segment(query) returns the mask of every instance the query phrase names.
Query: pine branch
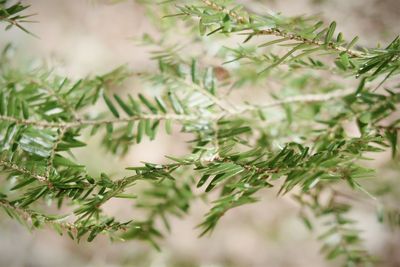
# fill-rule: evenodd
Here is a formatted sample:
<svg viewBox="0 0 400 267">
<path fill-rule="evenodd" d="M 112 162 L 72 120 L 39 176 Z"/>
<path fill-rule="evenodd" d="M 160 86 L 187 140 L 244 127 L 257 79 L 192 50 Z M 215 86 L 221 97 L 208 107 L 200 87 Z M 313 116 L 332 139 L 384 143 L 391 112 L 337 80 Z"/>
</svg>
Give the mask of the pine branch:
<svg viewBox="0 0 400 267">
<path fill-rule="evenodd" d="M 44 176 L 42 175 L 36 174 L 12 162 L 6 161 L 2 159 L 0 159 L 0 166 L 2 166 L 13 171 L 15 171 L 23 175 L 28 175 L 26 176 L 32 177 L 38 180 L 39 182 L 47 184 L 50 187 L 48 188 L 52 188 L 52 186 L 50 182 L 49 181 L 48 176 Z"/>
<path fill-rule="evenodd" d="M 65 220 L 65 216 L 48 216 L 29 209 L 19 207 L 4 199 L 0 199 L 0 204 L 6 212 L 12 219 L 16 219 L 26 223 L 31 225 L 30 227 L 34 228 L 38 228 L 44 225 L 53 228 L 61 235 L 66 231 L 72 239 L 76 238 L 79 240 L 86 232 L 91 232 L 88 238 L 89 243 L 92 239 L 93 241 L 94 236 L 100 234 L 104 234 L 112 236 L 115 232 L 122 231 L 127 231 L 130 222 L 126 223 L 118 223 L 113 220 L 109 220 L 103 223 L 99 224 L 94 224 L 86 225 L 78 224 L 67 222 L 62 222 Z"/>
<path fill-rule="evenodd" d="M 365 57 L 367 55 L 363 52 L 357 51 L 356 50 L 352 50 L 342 46 L 339 46 L 331 42 L 327 43 L 321 41 L 313 40 L 302 37 L 301 36 L 289 33 L 286 33 L 278 29 L 272 28 L 272 29 L 256 31 L 251 34 L 258 35 L 272 35 L 278 37 L 282 37 L 288 40 L 292 40 L 301 42 L 301 43 L 318 47 L 326 47 L 331 50 L 334 50 L 338 52 L 343 52 L 348 54 L 349 56 L 357 58 Z"/>
<path fill-rule="evenodd" d="M 176 0 L 153 6 L 154 14 L 178 12 L 162 29 L 175 31 L 181 16 L 192 16 L 200 20 L 186 20 L 185 26 L 191 29 L 183 34 L 193 46 L 198 45 L 201 49 L 190 48 L 186 55 L 180 44 L 162 47 L 168 40 L 168 34 L 163 33 L 159 43 L 148 36 L 146 45 L 157 45 L 157 50 L 151 53 L 159 69 L 145 74 L 134 73 L 124 66 L 102 75 L 75 81 L 55 75 L 43 67 L 33 71 L 23 71 L 6 52 L 0 58 L 0 172 L 7 175 L 1 182 L 0 204 L 10 216 L 33 228 L 49 225 L 79 241 L 85 235 L 90 242 L 99 234 L 109 234 L 111 238 L 146 240 L 157 249 L 163 234 L 158 228 L 161 222 L 164 230 L 170 231 L 169 219 L 173 216 L 182 217 L 189 212 L 192 202 L 198 197 L 215 198 L 201 225 L 201 236 L 214 230 L 223 216 L 233 208 L 255 202 L 260 191 L 279 185 L 279 195 L 302 192 L 298 199 L 304 213 L 307 207 L 318 217 L 328 215 L 332 226 L 324 237 L 324 250 L 330 259 L 342 255 L 347 264 L 369 263 L 371 258 L 365 250 L 361 250 L 362 240 L 345 214 L 351 206 L 337 202 L 337 194 L 327 204 L 320 199 L 333 184 L 346 185 L 355 192 L 366 191 L 360 184 L 359 179 L 373 176 L 374 171 L 361 165 L 360 160 L 371 154 L 391 150 L 393 158 L 397 157 L 399 121 L 396 116 L 400 102 L 400 93 L 392 78 L 400 73 L 400 39 L 396 38 L 385 48 L 352 50 L 358 38 L 346 43 L 341 33 L 335 35 L 336 21 L 323 28 L 323 23 L 304 17 L 289 18 L 251 13 L 225 0 Z M 127 168 L 129 175 L 122 178 L 103 172 L 98 176 L 92 176 L 74 155 L 77 148 L 86 147 L 87 134 L 101 137 L 102 153 L 111 153 L 117 156 L 124 156 L 133 145 L 141 143 L 146 138 L 152 141 L 157 138 L 161 124 L 168 135 L 178 131 L 191 137 L 186 155 L 181 157 L 167 156 L 168 162 L 160 164 L 148 163 Z M 148 214 L 143 221 L 118 222 L 106 215 L 103 206 L 114 198 L 126 198 Z M 255 36 L 271 35 L 279 38 L 260 45 L 245 44 L 231 48 L 221 47 L 218 53 L 208 47 L 215 39 L 201 36 L 221 33 L 224 39 L 236 34 L 247 36 L 245 43 Z M 239 98 L 232 101 L 231 91 L 245 87 L 247 95 L 253 94 L 256 83 L 267 89 L 272 82 L 278 89 L 271 100 L 258 99 L 258 105 Z M 129 77 L 145 78 L 144 87 L 149 87 L 151 94 L 140 92 L 137 96 L 112 94 L 114 88 Z M 44 201 L 72 208 L 73 222 L 66 222 L 62 217 L 43 214 L 37 210 Z M 360 134 L 357 138 L 349 136 L 343 125 L 347 121 L 355 122 Z M 291 48 L 283 55 L 272 53 L 267 47 L 280 45 Z M 359 78 L 358 86 L 351 87 L 341 78 Z M 148 185 L 145 191 L 130 191 L 139 181 Z M 333 245 L 325 240 L 335 235 L 339 241 Z M 212 57 L 212 62 L 198 60 L 202 56 Z M 315 72 L 321 69 L 328 71 L 322 76 Z M 200 36 L 195 33 L 194 28 L 200 29 Z M 0 5 L 0 17 L 5 7 Z"/>
<path fill-rule="evenodd" d="M 0 205 L 2 205 L 4 209 L 5 207 L 7 214 L 8 212 L 11 218 L 18 216 L 22 218 L 24 222 L 30 222 L 33 224 L 34 221 L 38 220 L 48 225 L 54 226 L 63 230 L 68 231 L 72 231 L 76 232 L 79 227 L 75 225 L 72 223 L 60 222 L 56 220 L 53 218 L 48 217 L 42 214 L 38 214 L 38 213 L 32 210 L 18 207 L 14 205 L 8 201 L 4 199 L 0 199 Z"/>
<path fill-rule="evenodd" d="M 6 6 L 7 2 L 7 0 L 6 1 L 2 1 L 0 4 L 0 22 L 4 22 L 8 23 L 8 25 L 5 30 L 7 30 L 14 26 L 31 35 L 36 36 L 30 32 L 24 27 L 23 28 L 22 23 L 32 22 L 34 22 L 27 19 L 35 15 L 31 14 L 32 15 L 20 15 L 22 14 L 20 13 L 30 7 L 27 5 L 23 5 L 23 4 L 19 2 L 12 5 Z"/>
<path fill-rule="evenodd" d="M 199 116 L 193 115 L 167 114 L 143 114 L 126 118 L 122 118 L 99 120 L 79 120 L 67 122 L 52 122 L 44 121 L 28 120 L 1 115 L 0 116 L 0 121 L 17 124 L 18 125 L 33 126 L 41 128 L 52 128 L 63 129 L 78 128 L 87 126 L 91 126 L 113 124 L 117 124 L 150 119 L 151 120 L 166 120 L 191 121 L 200 119 L 211 120 L 217 120 L 222 117 L 231 116 L 258 109 L 265 109 L 292 103 L 303 103 L 322 102 L 332 100 L 339 99 L 354 92 L 354 88 L 325 94 L 314 94 L 290 97 L 285 99 L 270 102 L 260 106 L 251 106 L 237 107 L 236 110 L 227 109 L 227 113 L 223 112 L 210 115 L 203 115 Z"/>
<path fill-rule="evenodd" d="M 67 130 L 67 128 L 59 128 L 59 131 L 57 139 L 55 141 L 52 146 L 50 155 L 48 159 L 47 164 L 46 176 L 49 177 L 50 175 L 51 169 L 53 165 L 54 158 L 56 154 L 58 147 L 62 141 L 63 138 Z"/>
<path fill-rule="evenodd" d="M 188 121 L 192 121 L 200 118 L 194 115 L 165 114 L 155 115 L 157 114 L 141 114 L 143 115 L 134 116 L 126 118 L 107 119 L 101 120 L 82 120 L 67 122 L 55 122 L 41 121 L 20 119 L 7 116 L 0 116 L 0 121 L 2 121 L 10 123 L 14 123 L 18 125 L 33 126 L 41 128 L 63 128 L 67 129 L 74 128 L 80 128 L 86 126 L 92 126 L 113 124 L 128 123 L 128 122 L 144 120 L 167 120 Z"/>
<path fill-rule="evenodd" d="M 62 88 L 66 82 L 66 80 L 63 81 L 59 87 L 60 88 L 51 88 L 47 85 L 42 84 L 41 82 L 36 80 L 32 80 L 31 82 L 41 88 L 44 88 L 50 95 L 55 97 L 57 101 L 58 101 L 65 111 L 70 113 L 75 120 L 79 120 L 79 117 L 76 112 L 75 109 L 72 104 L 68 102 L 69 101 L 63 98 L 59 93 L 59 92 Z"/>
<path fill-rule="evenodd" d="M 229 105 L 224 101 L 220 99 L 216 96 L 211 93 L 206 89 L 199 85 L 195 83 L 189 83 L 183 79 L 174 77 L 174 79 L 186 86 L 194 88 L 197 91 L 203 94 L 204 95 L 212 101 L 223 110 L 229 113 L 233 113 L 235 112 L 231 104 Z"/>
<path fill-rule="evenodd" d="M 333 260 L 337 258 L 343 258 L 345 266 L 368 266 L 375 263 L 376 259 L 364 248 L 362 244 L 361 231 L 355 227 L 355 222 L 345 216 L 350 210 L 351 206 L 340 201 L 338 196 L 333 189 L 331 192 L 324 192 L 330 194 L 328 201 L 325 204 L 320 196 L 323 189 L 320 187 L 306 195 L 296 196 L 295 199 L 299 201 L 301 205 L 310 209 L 318 219 L 325 219 L 330 217 L 329 221 L 324 223 L 324 224 L 327 229 L 317 238 L 324 243 L 321 249 L 322 252 L 325 253 L 328 260 Z M 303 212 L 303 218 L 308 228 L 312 228 L 312 225 L 307 217 L 306 218 Z"/>
<path fill-rule="evenodd" d="M 313 45 L 320 47 L 323 47 L 340 52 L 344 52 L 353 57 L 362 57 L 367 55 L 363 52 L 354 50 L 341 46 L 335 45 L 334 43 L 330 42 L 327 43 L 313 39 L 313 40 L 305 38 L 299 35 L 294 34 L 285 32 L 277 28 L 271 28 L 266 30 L 256 30 L 252 31 L 249 35 L 251 36 L 256 35 L 272 35 L 278 37 L 282 37 L 286 40 L 293 40 L 298 41 L 304 44 Z M 233 11 L 220 6 L 214 2 L 210 0 L 200 0 L 205 4 L 218 12 L 222 12 L 228 15 L 234 19 L 237 24 L 242 24 L 246 26 L 250 23 L 249 20 Z"/>
</svg>

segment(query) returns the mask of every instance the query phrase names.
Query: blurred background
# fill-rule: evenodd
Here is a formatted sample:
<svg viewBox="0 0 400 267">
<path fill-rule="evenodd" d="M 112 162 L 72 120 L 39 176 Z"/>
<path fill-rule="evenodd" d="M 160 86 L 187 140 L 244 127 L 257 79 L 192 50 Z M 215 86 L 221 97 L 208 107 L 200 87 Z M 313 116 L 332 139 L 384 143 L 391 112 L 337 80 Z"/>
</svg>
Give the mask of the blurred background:
<svg viewBox="0 0 400 267">
<path fill-rule="evenodd" d="M 0 213 L 0 267 L 124 266 L 200 266 L 204 267 L 233 266 L 283 266 L 338 266 L 334 263 L 327 263 L 318 252 L 320 247 L 315 233 L 310 233 L 297 217 L 298 205 L 289 198 L 277 198 L 275 192 L 265 192 L 258 203 L 235 209 L 227 214 L 211 236 L 199 239 L 196 227 L 207 209 L 200 203 L 195 204 L 190 213 L 184 220 L 173 219 L 172 231 L 161 244 L 162 252 L 157 252 L 146 244 L 135 241 L 123 243 L 112 243 L 105 237 L 99 237 L 92 243 L 77 244 L 66 237 L 60 238 L 54 231 L 42 229 L 31 233 L 14 221 Z M 44 60 L 49 66 L 57 66 L 57 72 L 74 78 L 107 72 L 120 65 L 126 64 L 135 71 L 150 71 L 156 68 L 145 48 L 136 45 L 134 40 L 147 32 L 155 33 L 155 29 L 146 17 L 144 8 L 133 1 L 122 1 L 118 4 L 111 1 L 79 0 L 31 0 L 26 2 L 32 5 L 31 12 L 36 13 L 37 24 L 30 24 L 26 27 L 40 38 L 34 38 L 18 30 L 0 31 L 0 46 L 12 41 L 18 49 L 18 56 L 21 60 L 32 59 Z M 279 11 L 286 15 L 319 14 L 327 21 L 337 20 L 339 30 L 346 36 L 360 36 L 360 45 L 375 46 L 378 41 L 386 42 L 393 39 L 400 31 L 400 0 L 269 0 L 239 1 L 251 9 Z M 132 148 L 128 156 L 122 159 L 102 153 L 96 157 L 96 149 L 99 140 L 89 140 L 89 147 L 79 152 L 78 158 L 87 163 L 91 172 L 98 173 L 102 170 L 118 173 L 122 169 L 142 161 L 164 162 L 164 155 L 175 155 L 185 153 L 185 138 L 161 136 L 154 142 L 144 142 Z M 384 260 L 379 266 L 400 266 L 400 233 L 389 229 L 377 222 L 373 205 L 358 205 L 352 215 L 360 222 L 367 248 Z M 399 168 L 398 164 L 389 161 L 390 156 L 383 156 L 373 164 L 378 170 L 378 178 L 384 181 L 393 181 L 395 187 L 399 185 L 395 169 Z M 132 207 L 114 201 L 106 207 L 112 213 L 124 218 L 131 218 Z M 128 81 L 127 90 L 140 88 L 138 81 Z"/>
</svg>

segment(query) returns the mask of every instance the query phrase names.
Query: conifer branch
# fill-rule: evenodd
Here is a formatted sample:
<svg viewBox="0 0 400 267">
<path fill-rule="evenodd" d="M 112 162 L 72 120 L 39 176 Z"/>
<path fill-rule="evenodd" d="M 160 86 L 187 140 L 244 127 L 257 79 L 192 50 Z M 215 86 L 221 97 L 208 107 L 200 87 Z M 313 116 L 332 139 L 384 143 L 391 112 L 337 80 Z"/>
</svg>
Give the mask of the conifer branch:
<svg viewBox="0 0 400 267">
<path fill-rule="evenodd" d="M 19 207 L 8 201 L 4 199 L 0 199 L 0 204 L 6 211 L 11 218 L 16 219 L 21 219 L 25 222 L 29 223 L 33 227 L 39 227 L 43 225 L 46 225 L 55 229 L 61 234 L 66 231 L 72 238 L 75 236 L 79 239 L 81 234 L 80 233 L 84 231 L 85 232 L 96 230 L 97 234 L 105 234 L 109 235 L 113 232 L 120 231 L 127 231 L 129 227 L 128 223 L 115 223 L 114 221 L 110 221 L 110 223 L 104 224 L 100 226 L 95 224 L 85 225 L 77 224 L 69 222 L 65 222 L 61 221 L 66 219 L 62 215 L 60 220 L 59 216 L 48 216 L 37 212 L 30 209 L 24 208 Z"/>
<path fill-rule="evenodd" d="M 46 176 L 49 177 L 53 164 L 54 158 L 56 154 L 59 144 L 61 143 L 64 136 L 67 130 L 67 128 L 63 127 L 58 129 L 59 131 L 57 138 L 53 144 L 52 148 L 51 149 L 50 155 L 47 161 Z"/>
<path fill-rule="evenodd" d="M 142 114 L 135 116 L 124 118 L 97 120 L 81 120 L 65 122 L 54 122 L 30 120 L 23 119 L 0 115 L 0 121 L 18 124 L 16 125 L 35 126 L 41 128 L 49 128 L 66 129 L 83 127 L 88 126 L 114 124 L 127 123 L 132 121 L 147 120 L 145 119 L 156 120 L 166 120 L 189 121 L 198 119 L 213 120 L 217 120 L 222 117 L 235 116 L 242 113 L 258 109 L 265 109 L 292 103 L 303 103 L 322 102 L 332 100 L 339 99 L 354 92 L 354 89 L 346 89 L 324 94 L 314 94 L 295 96 L 280 100 L 272 101 L 259 106 L 249 106 L 237 107 L 237 110 L 233 110 L 224 106 L 225 112 L 217 113 L 210 115 L 198 115 L 164 114 Z M 211 96 L 215 99 L 215 96 L 209 95 Z"/>
<path fill-rule="evenodd" d="M 36 174 L 12 162 L 7 161 L 2 159 L 0 159 L 0 166 L 2 166 L 8 169 L 19 173 L 23 175 L 28 175 L 26 176 L 32 177 L 39 181 L 39 182 L 47 184 L 49 187 L 50 189 L 52 186 L 49 182 L 49 178 L 46 176 L 38 174 Z"/>
<path fill-rule="evenodd" d="M 32 80 L 31 82 L 36 85 L 40 87 L 45 89 L 51 96 L 54 96 L 66 112 L 69 112 L 75 120 L 79 120 L 79 117 L 76 112 L 74 108 L 71 103 L 67 102 L 69 101 L 63 98 L 63 97 L 59 95 L 58 90 L 62 89 L 60 88 L 51 88 L 47 85 L 43 84 L 39 81 L 35 80 Z M 60 87 L 64 86 L 63 85 L 63 83 L 62 83 Z"/>
<path fill-rule="evenodd" d="M 54 226 L 54 225 L 59 228 L 68 231 L 77 231 L 78 227 L 72 223 L 62 222 L 58 222 L 57 220 L 53 219 L 50 218 L 42 214 L 40 214 L 32 210 L 16 206 L 8 201 L 4 199 L 0 199 L 0 205 L 9 210 L 12 210 L 15 216 L 15 214 L 21 217 L 24 221 L 32 223 L 33 221 L 38 220 L 39 220 L 45 224 Z M 13 216 L 12 212 L 9 216 Z"/>
<path fill-rule="evenodd" d="M 6 31 L 7 30 L 14 26 L 25 32 L 34 36 L 36 36 L 27 30 L 27 29 L 22 26 L 22 23 L 32 23 L 33 21 L 27 19 L 33 16 L 35 14 L 25 15 L 20 14 L 30 6 L 26 5 L 25 5 L 19 2 L 15 3 L 11 5 L 7 5 L 7 1 L 4 1 L 0 3 L 0 22 L 4 22 L 10 24 L 6 27 Z"/>
<path fill-rule="evenodd" d="M 177 81 L 185 85 L 194 89 L 204 95 L 212 101 L 223 110 L 229 113 L 234 113 L 235 111 L 231 106 L 233 105 L 229 105 L 224 101 L 220 99 L 216 96 L 211 93 L 206 89 L 199 85 L 195 83 L 190 83 L 183 79 L 182 78 L 174 77 Z"/>
<path fill-rule="evenodd" d="M 348 43 L 336 32 L 336 21 L 325 27 L 322 22 L 304 16 L 290 17 L 250 13 L 234 6 L 234 0 L 165 1 L 162 8 L 151 1 L 144 1 L 158 11 L 153 14 L 165 13 L 172 21 L 170 30 L 174 30 L 181 16 L 192 16 L 200 20 L 186 20 L 187 34 L 195 45 L 207 45 L 214 40 L 211 36 L 204 43 L 202 36 L 223 33 L 220 37 L 227 38 L 235 34 L 247 35 L 245 43 L 258 34 L 279 37 L 262 45 L 244 44 L 233 48 L 219 47 L 218 53 L 207 47 L 191 50 L 187 56 L 179 45 L 163 48 L 170 35 L 164 33 L 159 43 L 147 35 L 143 38 L 146 45 L 157 45 L 159 50 L 152 53 L 159 69 L 145 74 L 151 94 L 140 92 L 137 96 L 113 94 L 110 85 L 117 86 L 133 74 L 127 67 L 120 67 L 100 76 L 73 81 L 50 72 L 44 68 L 29 72 L 15 66 L 11 53 L 3 53 L 0 60 L 0 171 L 6 178 L 1 181 L 0 206 L 13 218 L 33 228 L 52 226 L 59 233 L 67 232 L 70 237 L 79 241 L 85 235 L 90 242 L 99 234 L 107 234 L 114 238 L 145 240 L 156 248 L 163 235 L 159 228 L 170 231 L 170 216 L 182 217 L 189 212 L 197 191 L 201 191 L 200 195 L 215 199 L 200 226 L 201 236 L 214 230 L 222 217 L 233 208 L 255 202 L 260 191 L 280 184 L 279 195 L 301 192 L 296 198 L 301 206 L 301 217 L 309 227 L 313 225 L 305 215 L 306 209 L 314 212 L 315 217 L 329 217 L 331 226 L 321 238 L 323 249 L 329 259 L 342 256 L 348 265 L 371 263 L 371 256 L 362 248 L 361 235 L 345 215 L 352 203 L 339 203 L 335 193 L 327 203 L 325 195 L 334 185 L 347 186 L 354 191 L 370 192 L 360 185 L 359 179 L 374 176 L 374 170 L 361 165 L 360 160 L 372 154 L 391 150 L 394 160 L 398 155 L 398 133 L 400 122 L 396 116 L 400 102 L 398 86 L 388 81 L 400 74 L 400 39 L 396 38 L 385 48 L 351 50 L 358 38 Z M 179 131 L 191 137 L 186 155 L 179 157 L 167 156 L 169 162 L 161 164 L 146 163 L 126 168 L 130 175 L 119 178 L 100 170 L 100 175 L 93 177 L 75 155 L 76 149 L 86 146 L 87 134 L 102 138 L 100 153 L 111 153 L 119 157 L 126 155 L 131 147 L 147 138 L 151 141 L 158 137 L 161 125 L 169 135 Z M 114 198 L 127 198 L 148 214 L 143 221 L 118 222 L 104 213 L 103 206 Z M 223 91 L 246 89 L 246 94 L 253 94 L 253 85 L 268 86 L 271 81 L 278 85 L 272 100 L 258 99 L 257 104 L 235 99 Z M 76 220 L 67 223 L 61 216 L 45 215 L 37 209 L 43 201 L 73 208 L 69 215 Z M 0 0 L 0 20 L 10 24 L 9 20 L 24 22 L 18 14 L 24 9 L 24 5 L 6 6 Z M 344 121 L 355 121 L 360 134 L 353 138 L 344 127 Z M 277 45 L 292 47 L 285 55 L 276 54 L 263 47 Z M 343 80 L 329 78 L 332 73 L 343 78 L 358 78 L 358 86 L 352 88 Z M 133 196 L 130 190 L 139 181 L 147 185 L 145 191 L 137 190 Z M 212 63 L 197 64 L 204 55 L 213 57 Z M 323 77 L 312 73 L 319 69 L 327 70 Z M 193 30 L 194 26 L 199 29 L 200 36 Z M 337 242 L 326 242 L 333 236 Z M 219 66 L 223 62 L 236 64 Z M 288 68 L 279 68 L 280 64 L 286 64 Z M 106 110 L 99 110 L 97 106 L 104 106 Z"/>
<path fill-rule="evenodd" d="M 248 20 L 242 16 L 231 10 L 225 8 L 210 0 L 201 0 L 204 4 L 219 12 L 222 12 L 234 18 L 238 24 L 244 24 L 248 23 Z"/>
<path fill-rule="evenodd" d="M 278 37 L 282 37 L 288 40 L 298 41 L 304 44 L 313 45 L 320 47 L 324 47 L 340 52 L 344 52 L 353 57 L 362 57 L 367 55 L 360 51 L 352 50 L 348 48 L 341 46 L 336 45 L 331 42 L 327 43 L 313 39 L 308 39 L 296 34 L 283 31 L 277 28 L 271 28 L 267 29 L 259 30 L 257 29 L 252 31 L 249 35 L 272 35 Z M 236 23 L 246 25 L 250 23 L 245 17 L 241 16 L 235 12 L 231 10 L 225 8 L 210 0 L 201 0 L 202 2 L 216 11 L 225 13 L 235 20 Z"/>
<path fill-rule="evenodd" d="M 74 128 L 78 128 L 88 126 L 90 126 L 126 123 L 134 121 L 147 120 L 169 120 L 186 121 L 190 121 L 195 120 L 201 118 L 201 117 L 194 115 L 167 114 L 159 114 L 161 115 L 153 114 L 143 114 L 140 115 L 124 118 L 109 119 L 99 120 L 81 120 L 66 122 L 53 122 L 43 121 L 29 120 L 17 118 L 6 116 L 0 116 L 0 121 L 8 122 L 18 124 L 16 125 L 35 126 L 41 128 L 63 128 L 67 129 Z"/>
<path fill-rule="evenodd" d="M 304 44 L 307 44 L 312 46 L 321 47 L 326 47 L 331 50 L 334 50 L 338 52 L 342 52 L 346 53 L 350 56 L 355 58 L 359 58 L 367 56 L 368 55 L 363 52 L 355 50 L 352 50 L 342 46 L 339 46 L 331 42 L 327 44 L 324 42 L 313 39 L 308 39 L 295 34 L 289 33 L 287 33 L 276 28 L 270 28 L 272 29 L 262 30 L 257 30 L 250 34 L 259 35 L 272 35 L 278 37 L 282 37 L 288 40 L 298 41 Z"/>
</svg>

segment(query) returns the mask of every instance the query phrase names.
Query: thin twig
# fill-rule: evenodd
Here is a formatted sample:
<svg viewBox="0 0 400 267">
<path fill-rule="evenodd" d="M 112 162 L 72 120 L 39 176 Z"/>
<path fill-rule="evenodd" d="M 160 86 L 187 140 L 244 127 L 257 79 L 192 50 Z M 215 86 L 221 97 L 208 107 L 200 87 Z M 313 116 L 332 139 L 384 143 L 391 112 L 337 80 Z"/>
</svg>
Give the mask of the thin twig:
<svg viewBox="0 0 400 267">
<path fill-rule="evenodd" d="M 12 162 L 7 161 L 0 159 L 0 166 L 2 166 L 25 175 L 32 177 L 36 179 L 40 182 L 43 183 L 47 183 L 49 186 L 50 188 L 51 184 L 47 176 L 36 174 L 31 171 L 19 166 L 16 164 Z"/>
<path fill-rule="evenodd" d="M 61 105 L 65 110 L 66 111 L 70 112 L 73 117 L 75 120 L 79 120 L 79 117 L 75 111 L 72 105 L 65 99 L 59 95 L 56 91 L 44 84 L 36 80 L 31 80 L 31 82 L 43 88 L 52 96 L 54 96 Z"/>
<path fill-rule="evenodd" d="M 353 57 L 362 57 L 366 54 L 360 51 L 359 51 L 347 49 L 346 47 L 335 45 L 333 42 L 327 43 L 313 39 L 308 39 L 303 37 L 299 35 L 294 34 L 285 32 L 276 28 L 269 28 L 271 29 L 264 30 L 260 30 L 254 31 L 255 36 L 256 35 L 271 35 L 279 37 L 287 38 L 288 40 L 292 40 L 301 42 L 305 44 L 313 45 L 321 47 L 321 46 L 325 46 L 331 50 L 335 50 L 339 52 L 344 52 Z"/>
<path fill-rule="evenodd" d="M 59 226 L 61 229 L 70 231 L 73 230 L 77 230 L 78 228 L 77 226 L 72 223 L 64 222 L 60 222 L 56 220 L 52 220 L 46 216 L 33 211 L 29 209 L 18 207 L 14 205 L 8 201 L 4 199 L 0 199 L 0 205 L 1 205 L 7 209 L 11 209 L 26 221 L 28 222 L 32 222 L 35 218 L 40 217 L 44 223 Z"/>
<path fill-rule="evenodd" d="M 170 120 L 187 121 L 191 121 L 199 119 L 199 116 L 191 115 L 165 114 L 160 115 L 154 114 L 144 114 L 140 115 L 124 118 L 113 119 L 97 120 L 81 120 L 66 122 L 51 122 L 45 121 L 29 120 L 17 118 L 6 116 L 0 115 L 0 121 L 3 121 L 13 123 L 20 125 L 35 126 L 41 128 L 73 128 L 87 126 L 91 126 L 111 124 L 124 123 L 134 121 L 150 119 L 151 120 Z"/>
<path fill-rule="evenodd" d="M 383 130 L 387 130 L 400 131 L 400 126 L 384 125 L 377 125 L 376 127 L 379 129 Z"/>
<path fill-rule="evenodd" d="M 50 155 L 47 161 L 47 163 L 46 176 L 49 177 L 50 175 L 51 170 L 56 153 L 58 147 L 60 143 L 61 143 L 67 129 L 68 128 L 63 127 L 61 128 L 60 128 L 58 136 L 53 145 L 51 151 Z"/>
<path fill-rule="evenodd" d="M 299 41 L 306 44 L 310 44 L 318 46 L 327 46 L 327 48 L 341 52 L 345 52 L 353 57 L 361 57 L 365 55 L 363 52 L 349 49 L 345 47 L 336 45 L 333 43 L 329 43 L 327 44 L 321 41 L 314 40 L 305 38 L 299 35 L 285 32 L 277 28 L 271 28 L 264 30 L 254 30 L 254 35 L 274 35 L 274 36 L 287 38 L 291 40 Z M 247 19 L 233 11 L 220 6 L 214 2 L 209 0 L 200 0 L 205 4 L 218 12 L 222 12 L 227 14 L 236 21 L 237 24 L 245 24 L 249 23 Z"/>
<path fill-rule="evenodd" d="M 65 231 L 70 231 L 78 234 L 79 228 L 83 228 L 78 225 L 74 223 L 68 222 L 60 222 L 60 220 L 51 218 L 43 214 L 38 213 L 32 210 L 16 206 L 8 201 L 4 199 L 0 199 L 0 205 L 6 209 L 10 209 L 27 222 L 33 222 L 36 218 L 40 221 L 45 224 L 54 226 L 59 228 Z M 103 227 L 103 231 L 112 230 L 110 229 L 117 230 L 122 230 L 126 231 L 129 227 L 126 225 L 121 225 L 114 226 L 107 226 L 107 225 Z M 98 225 L 90 225 L 86 228 L 92 229 Z"/>
<path fill-rule="evenodd" d="M 235 113 L 235 111 L 231 105 L 228 106 L 228 104 L 221 100 L 206 89 L 199 85 L 195 83 L 190 83 L 185 79 L 177 77 L 173 76 L 175 77 L 170 76 L 171 79 L 173 79 L 178 82 L 199 92 L 208 98 L 215 104 L 221 108 L 221 109 L 226 111 L 229 113 Z"/>
<path fill-rule="evenodd" d="M 348 89 L 344 90 L 341 90 L 325 94 L 312 94 L 295 96 L 280 100 L 272 101 L 260 106 L 250 106 L 238 107 L 238 109 L 234 111 L 216 113 L 208 115 L 192 115 L 170 114 L 144 114 L 125 118 L 121 118 L 100 120 L 82 120 L 67 122 L 53 122 L 32 120 L 28 120 L 0 115 L 0 121 L 14 123 L 20 125 L 26 125 L 35 126 L 41 128 L 64 128 L 66 129 L 79 127 L 111 124 L 124 123 L 134 121 L 150 119 L 151 120 L 169 120 L 186 121 L 207 120 L 211 120 L 213 121 L 218 120 L 222 117 L 227 117 L 236 116 L 243 113 L 260 109 L 265 109 L 292 103 L 301 103 L 322 102 L 341 98 L 347 95 L 354 93 L 354 89 Z"/>
<path fill-rule="evenodd" d="M 351 94 L 354 93 L 354 89 L 348 89 L 344 90 L 340 90 L 325 94 L 312 94 L 295 96 L 286 98 L 281 100 L 273 101 L 270 102 L 263 105 L 255 106 L 249 106 L 245 107 L 238 111 L 238 113 L 248 112 L 249 111 L 261 109 L 265 109 L 277 106 L 279 106 L 292 103 L 303 103 L 322 102 L 340 98 Z"/>
</svg>

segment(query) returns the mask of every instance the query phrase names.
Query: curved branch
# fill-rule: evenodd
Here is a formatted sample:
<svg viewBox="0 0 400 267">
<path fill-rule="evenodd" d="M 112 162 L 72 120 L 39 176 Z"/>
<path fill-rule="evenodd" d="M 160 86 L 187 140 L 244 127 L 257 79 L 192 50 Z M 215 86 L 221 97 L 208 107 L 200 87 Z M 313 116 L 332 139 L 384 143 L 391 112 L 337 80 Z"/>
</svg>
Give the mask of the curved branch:
<svg viewBox="0 0 400 267">
<path fill-rule="evenodd" d="M 38 213 L 29 209 L 18 207 L 14 205 L 10 202 L 4 199 L 0 199 L 0 205 L 4 207 L 5 209 L 9 209 L 16 213 L 19 216 L 24 219 L 24 221 L 32 222 L 34 219 L 39 217 L 42 221 L 43 223 L 51 225 L 55 225 L 64 230 L 70 231 L 73 230 L 77 231 L 78 227 L 75 224 L 66 222 L 60 222 L 56 220 L 50 218 L 42 214 L 38 214 Z M 10 216 L 12 215 L 11 213 Z"/>
<path fill-rule="evenodd" d="M 327 44 L 321 41 L 314 40 L 305 38 L 297 34 L 289 33 L 283 31 L 277 28 L 271 28 L 264 30 L 254 30 L 254 35 L 270 35 L 287 38 L 286 39 L 299 41 L 305 44 L 320 46 L 325 46 L 331 50 L 335 50 L 339 52 L 344 52 L 353 57 L 362 57 L 366 54 L 360 51 L 348 49 L 345 47 L 336 45 L 333 43 L 329 43 Z M 244 17 L 231 10 L 229 10 L 221 6 L 210 0 L 200 0 L 205 4 L 218 12 L 222 12 L 227 14 L 236 21 L 237 24 L 246 24 L 250 22 Z"/>
<path fill-rule="evenodd" d="M 38 219 L 42 224 L 46 224 L 46 225 L 55 227 L 64 231 L 68 231 L 77 234 L 79 231 L 79 229 L 85 228 L 89 230 L 89 231 L 99 226 L 93 224 L 86 226 L 82 226 L 74 223 L 68 222 L 61 222 L 60 219 L 52 218 L 50 216 L 42 214 L 32 210 L 16 206 L 7 200 L 3 199 L 0 199 L 0 206 L 2 206 L 11 217 L 17 215 L 27 222 L 33 222 Z M 109 230 L 117 231 L 121 230 L 125 231 L 128 230 L 128 226 L 125 224 L 120 224 L 116 225 L 107 225 L 101 226 L 103 231 L 111 231 Z M 13 211 L 13 214 L 9 213 L 9 209 Z"/>
<path fill-rule="evenodd" d="M 345 47 L 336 45 L 332 42 L 326 43 L 322 41 L 318 41 L 313 39 L 308 39 L 296 34 L 284 32 L 279 29 L 275 28 L 269 28 L 271 29 L 264 30 L 260 30 L 254 31 L 255 36 L 256 35 L 274 35 L 272 36 L 287 38 L 288 40 L 292 40 L 301 42 L 305 44 L 313 45 L 318 46 L 325 46 L 330 49 L 333 50 L 340 52 L 344 52 L 348 54 L 349 56 L 353 57 L 357 57 L 357 58 L 365 56 L 365 53 L 359 51 L 348 49 Z"/>
</svg>

